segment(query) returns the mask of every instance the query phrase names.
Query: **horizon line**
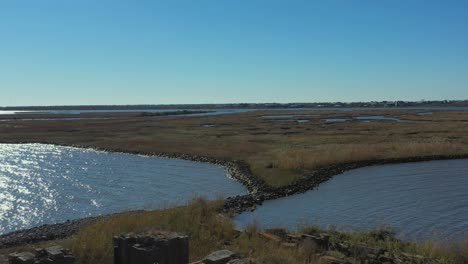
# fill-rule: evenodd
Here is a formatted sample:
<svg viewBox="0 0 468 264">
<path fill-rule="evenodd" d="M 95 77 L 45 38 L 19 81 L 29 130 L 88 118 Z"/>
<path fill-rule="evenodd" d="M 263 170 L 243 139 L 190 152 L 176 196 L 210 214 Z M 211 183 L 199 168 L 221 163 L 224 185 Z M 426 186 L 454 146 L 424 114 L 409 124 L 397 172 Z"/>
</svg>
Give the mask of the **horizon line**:
<svg viewBox="0 0 468 264">
<path fill-rule="evenodd" d="M 423 100 L 384 100 L 376 101 L 378 100 L 366 101 L 333 101 L 311 102 L 258 102 L 220 103 L 169 103 L 165 104 L 161 103 L 147 104 L 149 103 L 138 104 L 140 103 L 132 104 L 74 104 L 52 105 L 8 105 L 0 106 L 0 109 L 11 108 L 31 108 L 35 107 L 39 108 L 50 107 L 97 107 L 114 106 L 112 107 L 121 106 L 129 107 L 132 106 L 185 106 L 183 105 L 192 106 L 199 106 L 208 105 L 212 106 L 229 105 L 283 105 L 306 104 L 317 104 L 315 105 L 324 104 L 364 104 L 387 103 L 420 103 L 418 104 L 439 102 L 447 103 L 464 102 L 468 102 L 468 99 L 450 99 L 428 100 Z"/>
</svg>

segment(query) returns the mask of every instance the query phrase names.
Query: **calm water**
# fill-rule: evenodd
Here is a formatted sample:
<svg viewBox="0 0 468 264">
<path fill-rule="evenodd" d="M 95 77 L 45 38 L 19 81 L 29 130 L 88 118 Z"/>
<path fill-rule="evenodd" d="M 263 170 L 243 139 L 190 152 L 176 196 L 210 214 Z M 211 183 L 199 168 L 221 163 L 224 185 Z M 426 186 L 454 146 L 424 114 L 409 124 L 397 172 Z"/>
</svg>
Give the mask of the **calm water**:
<svg viewBox="0 0 468 264">
<path fill-rule="evenodd" d="M 350 121 L 353 119 L 347 118 L 330 118 L 326 119 L 321 119 L 327 123 L 338 123 Z"/>
<path fill-rule="evenodd" d="M 401 118 L 393 116 L 371 115 L 373 116 L 359 116 L 347 118 L 348 117 L 337 118 L 333 118 L 323 119 L 321 120 L 327 123 L 337 123 L 350 121 L 354 120 L 358 120 L 363 122 L 378 121 L 393 121 L 411 123 L 427 123 L 428 121 L 399 119 Z"/>
<path fill-rule="evenodd" d="M 388 108 L 382 107 L 370 107 L 366 108 L 360 107 L 353 108 L 341 107 L 318 107 L 316 108 L 279 108 L 257 109 L 220 109 L 141 109 L 107 110 L 42 110 L 20 111 L 13 110 L 13 111 L 0 110 L 0 115 L 5 115 L 9 114 L 22 113 L 56 114 L 71 114 L 92 113 L 115 112 L 164 112 L 186 110 L 190 110 L 213 111 L 209 113 L 197 114 L 195 115 L 213 115 L 257 111 L 262 110 L 260 111 L 291 110 L 291 111 L 298 110 L 315 110 L 338 111 L 361 111 L 370 110 L 368 111 L 377 110 L 412 110 L 431 111 L 435 110 L 458 111 L 468 111 L 468 107 L 392 107 Z"/>
<path fill-rule="evenodd" d="M 0 234 L 48 223 L 62 222 L 70 219 L 122 211 L 129 209 L 153 209 L 181 204 L 197 195 L 214 198 L 218 195 L 231 196 L 247 193 L 246 189 L 239 183 L 227 177 L 224 168 L 210 164 L 126 154 L 107 153 L 92 150 L 37 144 L 0 144 Z"/>
<path fill-rule="evenodd" d="M 343 230 L 363 230 L 388 225 L 395 229 L 401 238 L 418 240 L 425 239 L 434 239 L 442 241 L 449 239 L 459 239 L 468 235 L 468 160 L 450 160 L 367 167 L 350 171 L 337 176 L 322 185 L 316 190 L 293 196 L 266 202 L 260 207 L 256 211 L 242 214 L 236 218 L 236 224 L 241 228 L 255 220 L 263 227 L 282 226 L 292 228 L 296 228 L 302 224 L 318 224 L 324 227 L 334 226 Z"/>
<path fill-rule="evenodd" d="M 272 119 L 272 121 L 279 122 L 288 122 L 303 123 L 307 123 L 311 121 L 312 120 L 306 119 L 296 119 L 298 120 L 294 119 Z"/>
<path fill-rule="evenodd" d="M 26 114 L 53 114 L 74 115 L 90 113 L 137 113 L 141 112 L 156 113 L 170 112 L 185 111 L 206 111 L 206 113 L 202 113 L 182 115 L 177 116 L 204 116 L 226 114 L 239 113 L 252 111 L 256 111 L 256 109 L 133 109 L 117 110 L 113 109 L 111 110 L 42 110 L 20 111 L 6 111 L 0 110 L 0 115 Z"/>
<path fill-rule="evenodd" d="M 304 117 L 314 117 L 321 116 L 318 114 L 284 114 L 282 115 L 269 115 L 261 116 L 262 118 L 267 119 L 282 119 L 287 118 Z"/>
<path fill-rule="evenodd" d="M 380 120 L 397 121 L 401 121 L 400 118 L 396 117 L 392 117 L 386 116 L 376 115 L 378 116 L 361 116 L 353 117 L 354 119 L 361 120 L 365 120 L 369 121 L 374 120 Z"/>
<path fill-rule="evenodd" d="M 5 119 L 0 119 L 0 122 L 8 122 L 27 121 L 67 121 L 86 120 L 102 120 L 113 119 L 115 118 L 107 117 L 86 117 L 82 118 L 33 118 L 35 119 L 29 118 L 25 118 Z"/>
</svg>

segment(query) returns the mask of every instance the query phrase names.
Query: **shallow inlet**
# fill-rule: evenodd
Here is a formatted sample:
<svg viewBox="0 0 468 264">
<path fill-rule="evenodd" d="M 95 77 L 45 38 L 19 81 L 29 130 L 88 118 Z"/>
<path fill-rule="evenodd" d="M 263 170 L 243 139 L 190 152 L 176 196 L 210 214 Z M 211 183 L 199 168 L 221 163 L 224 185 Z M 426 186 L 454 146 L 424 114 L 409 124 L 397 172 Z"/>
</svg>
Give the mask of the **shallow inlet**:
<svg viewBox="0 0 468 264">
<path fill-rule="evenodd" d="M 329 118 L 325 119 L 321 119 L 327 123 L 338 123 L 350 121 L 353 119 L 347 118 Z"/>
<path fill-rule="evenodd" d="M 394 121 L 408 123 L 426 123 L 429 121 L 417 120 L 413 120 L 401 119 L 398 117 L 390 116 L 375 115 L 371 116 L 367 116 L 345 117 L 323 119 L 321 120 L 327 123 L 337 123 L 350 121 L 354 120 L 358 120 L 362 122 L 366 122 L 367 123 L 373 121 Z"/>
<path fill-rule="evenodd" d="M 401 121 L 400 118 L 396 117 L 392 117 L 386 116 L 376 115 L 378 116 L 361 116 L 353 117 L 354 119 L 361 120 L 369 121 L 374 120 L 382 120 L 397 121 Z"/>
<path fill-rule="evenodd" d="M 261 118 L 268 119 L 280 119 L 302 117 L 316 117 L 321 116 L 318 114 L 284 114 L 280 115 L 267 115 L 261 116 Z"/>
<path fill-rule="evenodd" d="M 307 123 L 311 121 L 312 120 L 306 119 L 296 119 L 298 120 L 294 119 L 274 119 L 271 121 L 278 122 L 288 122 L 303 123 Z"/>
<path fill-rule="evenodd" d="M 334 226 L 341 230 L 366 230 L 387 225 L 394 228 L 400 238 L 415 240 L 432 239 L 443 241 L 450 239 L 463 239 L 468 233 L 468 159 L 460 160 L 436 161 L 367 167 L 350 171 L 337 176 L 319 186 L 318 190 L 266 202 L 255 211 L 241 214 L 235 218 L 236 224 L 240 229 L 255 221 L 263 228 L 276 227 L 286 227 L 294 229 L 303 224 L 317 224 L 325 228 Z"/>
<path fill-rule="evenodd" d="M 244 186 L 228 177 L 223 167 L 205 163 L 118 153 L 111 153 L 86 149 L 38 144 L 0 144 L 0 234 L 31 227 L 85 217 L 118 212 L 126 210 L 163 208 L 182 204 L 198 195 L 212 199 L 219 195 L 226 197 L 248 193 Z"/>
</svg>

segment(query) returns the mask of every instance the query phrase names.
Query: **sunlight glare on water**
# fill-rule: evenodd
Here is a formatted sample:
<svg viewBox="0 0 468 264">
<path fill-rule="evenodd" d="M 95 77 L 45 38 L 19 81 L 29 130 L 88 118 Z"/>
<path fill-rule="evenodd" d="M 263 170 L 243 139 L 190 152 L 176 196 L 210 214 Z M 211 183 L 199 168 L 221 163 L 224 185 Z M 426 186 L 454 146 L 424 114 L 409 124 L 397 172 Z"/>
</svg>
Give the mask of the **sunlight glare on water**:
<svg viewBox="0 0 468 264">
<path fill-rule="evenodd" d="M 209 164 L 178 160 L 117 153 L 109 153 L 85 149 L 39 144 L 0 144 L 0 234 L 40 225 L 66 221 L 65 220 L 135 209 L 146 209 L 161 208 L 181 204 L 198 195 L 214 199 L 217 195 L 230 196 L 246 193 L 246 189 L 239 183 L 226 177 L 224 168 Z"/>
</svg>

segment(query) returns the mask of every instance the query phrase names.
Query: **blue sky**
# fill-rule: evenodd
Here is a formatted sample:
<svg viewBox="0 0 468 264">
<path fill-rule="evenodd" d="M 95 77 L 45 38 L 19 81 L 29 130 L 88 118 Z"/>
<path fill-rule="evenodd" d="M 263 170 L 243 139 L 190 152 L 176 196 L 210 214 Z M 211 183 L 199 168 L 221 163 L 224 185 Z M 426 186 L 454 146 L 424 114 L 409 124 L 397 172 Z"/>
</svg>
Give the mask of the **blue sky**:
<svg viewBox="0 0 468 264">
<path fill-rule="evenodd" d="M 372 1 L 331 0 L 317 1 L 238 0 L 234 1 L 212 0 L 183 1 L 107 0 L 2 0 L 0 4 L 0 105 L 126 104 L 217 103 L 256 102 L 295 102 L 448 99 L 468 99 L 468 1 Z"/>
</svg>

